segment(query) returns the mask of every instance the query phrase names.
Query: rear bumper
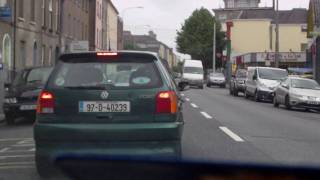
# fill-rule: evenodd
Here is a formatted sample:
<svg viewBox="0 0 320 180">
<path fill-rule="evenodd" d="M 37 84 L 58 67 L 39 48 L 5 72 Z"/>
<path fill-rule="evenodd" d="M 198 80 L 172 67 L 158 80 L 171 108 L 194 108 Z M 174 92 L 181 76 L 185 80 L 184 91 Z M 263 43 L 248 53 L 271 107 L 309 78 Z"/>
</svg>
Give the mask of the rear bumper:
<svg viewBox="0 0 320 180">
<path fill-rule="evenodd" d="M 202 80 L 183 80 L 182 83 L 192 86 L 200 86 L 204 84 L 204 81 Z"/>
<path fill-rule="evenodd" d="M 246 88 L 246 85 L 244 84 L 236 84 L 236 88 L 239 92 L 240 91 L 244 92 Z"/>
<path fill-rule="evenodd" d="M 164 123 L 142 124 L 56 124 L 36 124 L 34 128 L 34 135 L 36 147 L 36 156 L 53 160 L 60 155 L 65 154 L 89 154 L 108 155 L 112 156 L 119 155 L 135 156 L 139 155 L 143 156 L 148 155 L 153 156 L 175 156 L 181 153 L 181 146 L 180 142 L 183 129 L 183 123 L 174 122 L 176 123 Z"/>
<path fill-rule="evenodd" d="M 299 108 L 305 108 L 309 109 L 320 110 L 320 104 L 310 104 L 306 102 L 303 102 L 295 101 L 294 100 L 290 102 L 291 106 Z"/>
<path fill-rule="evenodd" d="M 27 110 L 21 110 L 21 106 L 26 105 L 36 106 L 37 103 L 35 102 L 32 102 L 28 103 L 22 103 L 10 104 L 4 103 L 3 106 L 4 113 L 7 114 L 13 115 L 15 117 L 19 117 L 34 116 L 34 118 L 36 114 L 36 110 L 35 109 Z"/>
</svg>

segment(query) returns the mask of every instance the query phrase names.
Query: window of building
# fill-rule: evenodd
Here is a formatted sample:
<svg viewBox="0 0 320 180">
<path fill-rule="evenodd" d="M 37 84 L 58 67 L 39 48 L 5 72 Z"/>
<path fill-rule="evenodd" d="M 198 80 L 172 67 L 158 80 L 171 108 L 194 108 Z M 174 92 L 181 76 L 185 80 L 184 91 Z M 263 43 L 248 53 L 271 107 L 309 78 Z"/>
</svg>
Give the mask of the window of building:
<svg viewBox="0 0 320 180">
<path fill-rule="evenodd" d="M 302 25 L 301 28 L 301 32 L 307 32 L 308 30 L 308 29 L 307 25 Z"/>
<path fill-rule="evenodd" d="M 30 10 L 31 10 L 30 13 L 30 20 L 34 22 L 35 22 L 35 18 L 36 14 L 35 16 L 36 12 L 35 5 L 35 0 L 31 0 L 30 7 L 31 5 Z"/>
<path fill-rule="evenodd" d="M 42 10 L 42 26 L 45 27 L 46 25 L 46 7 L 45 9 L 46 5 L 45 7 L 46 3 L 46 0 L 42 0 L 42 8 L 41 6 Z"/>
<path fill-rule="evenodd" d="M 82 21 L 81 26 L 81 38 L 83 41 L 85 37 L 84 36 L 84 23 Z"/>
<path fill-rule="evenodd" d="M 72 25 L 71 14 L 68 14 L 67 25 L 67 32 L 68 36 L 71 36 L 72 32 L 71 27 L 72 29 Z"/>
<path fill-rule="evenodd" d="M 273 26 L 271 25 L 269 29 L 269 35 L 270 39 L 269 37 L 270 41 L 270 43 L 269 41 L 270 45 L 270 50 L 274 49 L 273 48 Z"/>
<path fill-rule="evenodd" d="M 44 45 L 42 45 L 41 50 L 41 64 L 42 66 L 45 65 L 45 52 L 46 46 Z"/>
<path fill-rule="evenodd" d="M 33 49 L 33 60 L 32 64 L 33 66 L 37 66 L 38 64 L 37 49 L 37 44 L 38 43 L 34 42 Z"/>
<path fill-rule="evenodd" d="M 52 47 L 50 47 L 48 53 L 48 64 L 49 66 L 52 65 Z"/>
<path fill-rule="evenodd" d="M 18 9 L 19 17 L 24 18 L 24 2 L 26 1 L 18 1 L 18 7 L 19 5 Z"/>
<path fill-rule="evenodd" d="M 25 43 L 26 45 L 25 41 L 20 41 L 20 62 L 23 62 L 25 67 L 27 66 L 26 50 Z"/>
<path fill-rule="evenodd" d="M 52 27 L 53 21 L 53 4 L 52 0 L 49 0 L 48 8 L 49 12 L 49 19 L 48 26 L 49 24 L 49 29 L 52 29 L 53 25 Z"/>
<path fill-rule="evenodd" d="M 57 32 L 59 29 L 60 15 L 60 11 L 59 0 L 55 0 L 55 25 L 54 30 Z"/>
<path fill-rule="evenodd" d="M 2 47 L 3 47 L 3 58 L 4 68 L 8 70 L 11 70 L 12 68 L 12 63 L 11 59 L 12 61 L 11 54 L 11 39 L 9 35 L 7 34 L 5 35 L 4 35 Z"/>
<path fill-rule="evenodd" d="M 7 1 L 9 0 L 0 0 L 0 7 L 6 7 L 8 5 Z"/>
<path fill-rule="evenodd" d="M 76 37 L 76 18 L 73 18 L 73 30 L 72 34 L 73 33 L 72 35 L 75 39 Z"/>
<path fill-rule="evenodd" d="M 303 52 L 307 50 L 308 44 L 306 43 L 302 43 L 301 46 L 301 52 Z"/>
</svg>

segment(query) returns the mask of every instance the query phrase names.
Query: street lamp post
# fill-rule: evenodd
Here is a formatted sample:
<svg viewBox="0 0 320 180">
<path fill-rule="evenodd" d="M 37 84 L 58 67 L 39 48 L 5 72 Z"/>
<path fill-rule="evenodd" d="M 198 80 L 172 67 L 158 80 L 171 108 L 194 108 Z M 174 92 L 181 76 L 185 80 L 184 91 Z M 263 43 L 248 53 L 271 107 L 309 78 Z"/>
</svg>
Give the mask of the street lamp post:
<svg viewBox="0 0 320 180">
<path fill-rule="evenodd" d="M 216 72 L 216 21 L 214 20 L 213 35 L 213 72 Z"/>
<path fill-rule="evenodd" d="M 276 27 L 276 40 L 275 44 L 276 42 L 275 47 L 275 67 L 279 68 L 279 60 L 280 62 L 279 55 L 279 0 L 276 0 L 276 15 L 275 19 Z"/>
</svg>

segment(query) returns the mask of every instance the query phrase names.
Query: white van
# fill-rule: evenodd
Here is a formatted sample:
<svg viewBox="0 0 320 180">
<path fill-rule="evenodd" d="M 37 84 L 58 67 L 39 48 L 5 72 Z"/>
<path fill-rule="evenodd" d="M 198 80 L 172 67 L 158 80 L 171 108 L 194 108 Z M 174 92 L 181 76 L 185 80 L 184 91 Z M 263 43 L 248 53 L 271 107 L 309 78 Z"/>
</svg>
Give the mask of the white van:
<svg viewBox="0 0 320 180">
<path fill-rule="evenodd" d="M 284 69 L 275 68 L 263 67 L 248 67 L 248 72 L 247 76 L 246 83 L 245 97 L 247 98 L 251 96 L 255 98 L 253 99 L 258 102 L 258 101 L 265 100 L 272 101 L 273 99 L 273 93 L 275 89 L 280 83 L 280 82 L 288 76 L 288 72 Z"/>
<path fill-rule="evenodd" d="M 205 88 L 204 87 L 204 72 L 202 62 L 201 60 L 186 60 L 183 67 L 182 78 L 179 86 L 183 89 L 186 85 L 195 86 L 199 87 L 201 89 Z"/>
</svg>

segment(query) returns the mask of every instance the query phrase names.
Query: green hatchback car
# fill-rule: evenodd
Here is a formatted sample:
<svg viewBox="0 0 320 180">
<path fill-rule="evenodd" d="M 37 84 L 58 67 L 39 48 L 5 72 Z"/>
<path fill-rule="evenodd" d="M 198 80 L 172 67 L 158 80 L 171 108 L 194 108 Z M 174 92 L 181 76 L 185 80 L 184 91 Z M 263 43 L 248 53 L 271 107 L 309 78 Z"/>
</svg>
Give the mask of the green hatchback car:
<svg viewBox="0 0 320 180">
<path fill-rule="evenodd" d="M 173 157 L 175 158 L 181 156 L 181 138 L 184 124 L 182 112 L 183 103 L 175 84 L 168 71 L 155 54 L 144 52 L 120 51 L 118 52 L 94 52 L 67 54 L 61 56 L 59 62 L 54 69 L 38 99 L 37 116 L 34 128 L 34 136 L 36 148 L 35 159 L 38 172 L 41 176 L 47 176 L 54 168 L 54 162 L 57 157 L 67 154 L 84 155 L 121 156 L 133 156 Z"/>
</svg>

